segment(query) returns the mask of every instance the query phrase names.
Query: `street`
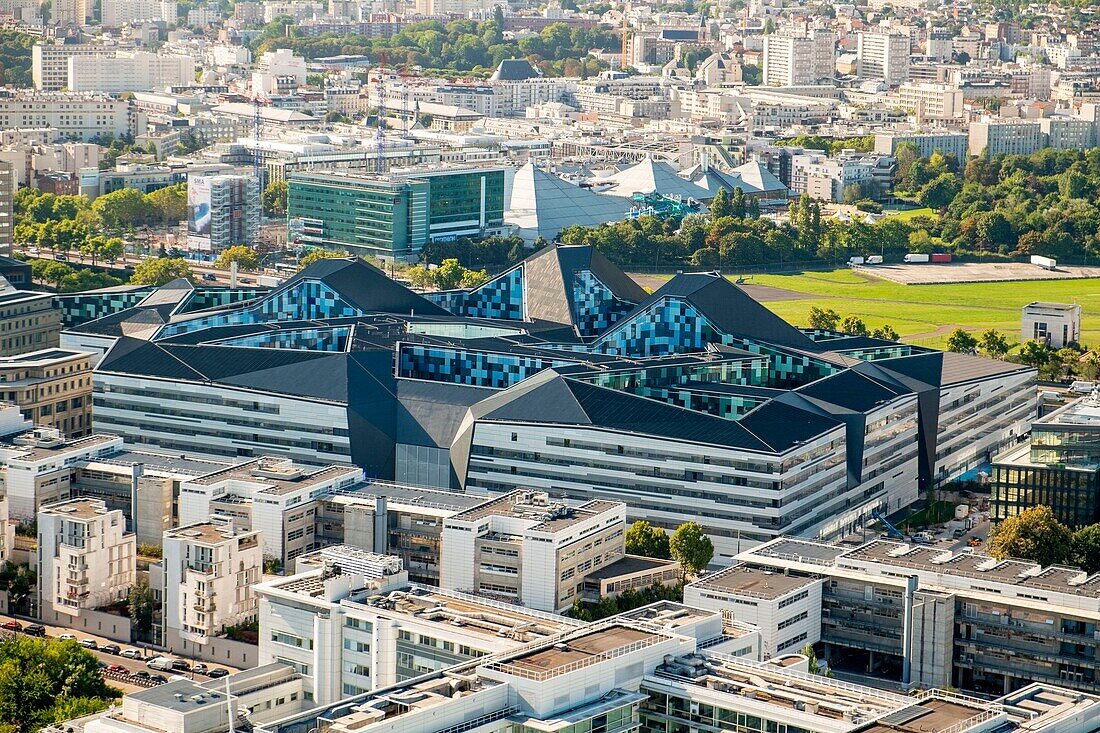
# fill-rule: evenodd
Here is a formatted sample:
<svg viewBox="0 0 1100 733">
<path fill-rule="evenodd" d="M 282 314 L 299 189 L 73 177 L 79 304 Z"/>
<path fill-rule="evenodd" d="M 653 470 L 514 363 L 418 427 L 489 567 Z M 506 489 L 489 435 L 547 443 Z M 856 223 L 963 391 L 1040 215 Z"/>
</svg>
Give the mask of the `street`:
<svg viewBox="0 0 1100 733">
<path fill-rule="evenodd" d="M 155 657 L 167 657 L 175 659 L 182 659 L 192 666 L 193 660 L 175 655 L 160 653 L 152 649 L 129 644 L 124 644 L 92 634 L 62 627 L 43 624 L 48 638 L 57 638 L 63 634 L 73 634 L 78 640 L 93 639 L 99 646 L 113 644 L 120 647 L 122 651 L 129 649 L 136 649 L 142 653 L 142 659 L 133 659 L 108 653 L 98 649 L 88 649 L 97 659 L 107 665 L 119 665 L 132 673 L 143 670 L 151 673 L 169 677 L 175 674 L 190 677 L 198 681 L 204 681 L 212 678 L 191 672 L 150 670 L 144 662 Z M 112 679 L 111 683 L 126 692 L 131 692 L 146 688 L 144 686 L 127 684 L 123 681 Z M 14 619 L 24 627 L 32 623 L 37 623 L 24 618 L 0 614 L 0 624 Z M 208 664 L 210 668 L 223 668 L 232 674 L 239 669 L 222 664 Z M 1 633 L 11 633 L 22 634 L 23 632 L 2 631 Z"/>
</svg>

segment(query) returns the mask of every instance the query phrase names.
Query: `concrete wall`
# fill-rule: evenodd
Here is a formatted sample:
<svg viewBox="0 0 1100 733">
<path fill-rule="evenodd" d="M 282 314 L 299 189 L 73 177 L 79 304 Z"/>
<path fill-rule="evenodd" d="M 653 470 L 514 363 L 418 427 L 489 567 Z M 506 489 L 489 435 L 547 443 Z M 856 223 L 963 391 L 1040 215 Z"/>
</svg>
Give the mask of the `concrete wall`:
<svg viewBox="0 0 1100 733">
<path fill-rule="evenodd" d="M 197 644 L 181 638 L 176 630 L 166 629 L 165 645 L 170 652 L 185 659 L 191 659 L 243 668 L 250 668 L 259 665 L 259 647 L 255 645 L 219 637 L 208 637 L 206 644 Z"/>
<path fill-rule="evenodd" d="M 82 631 L 123 643 L 131 643 L 132 637 L 131 622 L 128 617 L 119 616 L 99 611 L 82 609 L 77 617 L 54 611 L 51 604 L 44 604 L 39 617 L 42 622 L 51 625 L 67 627 L 79 636 Z"/>
</svg>

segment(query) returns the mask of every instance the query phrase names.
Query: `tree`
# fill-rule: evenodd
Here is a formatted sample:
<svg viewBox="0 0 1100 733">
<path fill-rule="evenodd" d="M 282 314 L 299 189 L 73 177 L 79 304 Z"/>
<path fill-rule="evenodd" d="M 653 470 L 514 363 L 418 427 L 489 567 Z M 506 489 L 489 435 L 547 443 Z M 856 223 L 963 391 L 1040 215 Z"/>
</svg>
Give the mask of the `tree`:
<svg viewBox="0 0 1100 733">
<path fill-rule="evenodd" d="M 142 285 L 160 286 L 179 278 L 194 282 L 194 276 L 187 263 L 183 258 L 162 258 L 148 258 L 136 265 L 130 280 L 131 284 Z"/>
<path fill-rule="evenodd" d="M 864 321 L 858 317 L 853 315 L 845 317 L 840 326 L 840 331 L 847 334 L 859 336 L 865 336 L 869 335 L 869 331 Z"/>
<path fill-rule="evenodd" d="M 1020 363 L 1034 367 L 1038 369 L 1047 365 L 1051 360 L 1053 356 L 1052 350 L 1045 344 L 1033 339 L 1029 339 L 1022 344 L 1016 358 Z"/>
<path fill-rule="evenodd" d="M 669 540 L 669 548 L 671 557 L 680 563 L 685 572 L 697 575 L 704 570 L 711 561 L 714 554 L 714 546 L 709 537 L 704 534 L 700 525 L 692 521 L 680 525 Z"/>
<path fill-rule="evenodd" d="M 262 207 L 265 214 L 272 217 L 281 216 L 285 215 L 287 211 L 288 185 L 285 180 L 276 180 L 268 184 L 265 188 L 261 197 Z"/>
<path fill-rule="evenodd" d="M 730 201 L 731 215 L 735 217 L 742 218 L 746 216 L 747 210 L 745 194 L 741 187 L 735 187 L 730 197 Z"/>
<path fill-rule="evenodd" d="M 154 607 L 154 594 L 147 581 L 139 580 L 128 590 L 128 608 L 133 630 L 141 638 L 147 637 L 152 628 Z"/>
<path fill-rule="evenodd" d="M 0 571 L 0 590 L 7 592 L 9 609 L 13 612 L 27 614 L 29 610 L 32 589 L 36 588 L 36 573 L 29 566 L 6 561 Z"/>
<path fill-rule="evenodd" d="M 256 252 L 250 247 L 246 245 L 236 245 L 227 248 L 220 254 L 215 262 L 216 267 L 224 269 L 229 269 L 231 263 L 236 262 L 239 269 L 246 270 L 256 270 L 260 268 L 260 259 Z"/>
<path fill-rule="evenodd" d="M 902 183 L 907 180 L 910 170 L 913 164 L 921 159 L 919 149 L 915 143 L 906 141 L 898 144 L 895 150 L 896 167 L 896 171 L 894 179 L 896 184 Z"/>
<path fill-rule="evenodd" d="M 809 312 L 809 324 L 811 328 L 819 330 L 830 331 L 837 331 L 841 316 L 834 309 L 822 309 L 812 305 Z"/>
<path fill-rule="evenodd" d="M 173 225 L 185 220 L 187 212 L 187 183 L 182 183 L 159 189 L 148 194 L 147 199 L 152 208 L 154 217 L 158 223 L 166 225 Z"/>
<path fill-rule="evenodd" d="M 633 555 L 666 559 L 670 557 L 670 542 L 669 537 L 663 530 L 653 527 L 649 522 L 642 520 L 636 520 L 627 531 L 625 537 L 626 552 Z"/>
<path fill-rule="evenodd" d="M 958 179 L 952 173 L 943 173 L 926 184 L 921 189 L 917 199 L 922 205 L 937 210 L 945 209 L 958 194 L 961 188 Z"/>
<path fill-rule="evenodd" d="M 1069 529 L 1058 521 L 1049 506 L 1039 505 L 1027 509 L 1015 516 L 1007 518 L 992 530 L 989 541 L 989 550 L 993 557 L 1000 559 L 1016 558 L 1033 561 L 1045 567 L 1050 565 L 1065 564 L 1070 557 L 1072 549 L 1072 535 Z"/>
<path fill-rule="evenodd" d="M 900 339 L 900 335 L 888 324 L 884 324 L 881 328 L 873 330 L 870 335 L 874 338 L 892 341 L 897 341 Z"/>
<path fill-rule="evenodd" d="M 1071 545 L 1071 560 L 1073 564 L 1080 567 L 1090 574 L 1100 572 L 1100 523 L 1082 527 L 1073 534 Z"/>
<path fill-rule="evenodd" d="M 808 644 L 799 652 L 808 659 L 807 669 L 810 674 L 815 675 L 822 675 L 821 667 L 812 644 Z M 832 671 L 827 668 L 823 676 L 828 677 L 832 677 Z"/>
<path fill-rule="evenodd" d="M 717 219 L 733 215 L 731 207 L 729 193 L 723 185 L 716 193 L 710 204 L 709 208 L 710 214 L 712 219 Z"/>
<path fill-rule="evenodd" d="M 961 328 L 957 328 L 948 336 L 947 343 L 947 350 L 952 352 L 974 354 L 978 346 L 978 340 L 969 332 Z"/>
<path fill-rule="evenodd" d="M 978 344 L 983 351 L 989 356 L 996 359 L 1003 358 L 1007 353 L 1011 347 L 1006 337 L 1002 334 L 994 329 L 989 329 L 982 333 L 978 340 Z"/>
<path fill-rule="evenodd" d="M 845 204 L 853 204 L 865 198 L 865 194 L 863 186 L 859 182 L 846 185 L 842 192 L 842 199 Z"/>
<path fill-rule="evenodd" d="M 150 202 L 147 196 L 133 188 L 124 188 L 96 198 L 92 205 L 92 210 L 105 226 L 116 229 L 130 228 L 147 224 L 155 218 L 157 212 L 154 206 Z"/>
<path fill-rule="evenodd" d="M 310 250 L 299 259 L 298 264 L 298 271 L 302 270 L 318 261 L 329 258 L 346 258 L 351 256 L 347 252 L 315 248 Z"/>
</svg>

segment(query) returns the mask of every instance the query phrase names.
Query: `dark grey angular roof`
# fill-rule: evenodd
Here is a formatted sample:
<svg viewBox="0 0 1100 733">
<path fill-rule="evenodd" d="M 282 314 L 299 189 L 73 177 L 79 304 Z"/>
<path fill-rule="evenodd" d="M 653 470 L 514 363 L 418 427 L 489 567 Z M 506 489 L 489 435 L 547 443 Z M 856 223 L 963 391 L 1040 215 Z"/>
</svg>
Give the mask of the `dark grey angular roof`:
<svg viewBox="0 0 1100 733">
<path fill-rule="evenodd" d="M 640 314 L 651 305 L 667 297 L 675 297 L 687 300 L 724 333 L 810 352 L 817 352 L 821 350 L 808 336 L 776 315 L 736 285 L 717 273 L 680 273 L 667 282 L 640 305 L 633 314 L 622 319 L 617 326 L 629 321 L 635 314 Z"/>
<path fill-rule="evenodd" d="M 396 421 L 396 442 L 445 448 L 450 446 L 458 432 L 459 427 L 470 407 L 496 393 L 493 389 L 439 382 L 419 380 L 399 379 L 396 384 L 399 405 Z"/>
<path fill-rule="evenodd" d="M 897 384 L 873 376 L 848 369 L 812 382 L 797 389 L 796 392 L 807 398 L 819 400 L 855 412 L 866 412 L 872 410 L 880 403 L 891 400 L 903 394 L 911 394 L 912 390 L 902 388 Z"/>
<path fill-rule="evenodd" d="M 819 434 L 838 425 L 835 421 L 793 408 L 761 406 L 737 422 L 565 377 L 551 370 L 546 370 L 484 401 L 473 408 L 475 418 L 488 421 L 587 426 L 716 446 L 734 447 L 764 452 L 783 451 L 798 442 Z"/>
<path fill-rule="evenodd" d="M 296 274 L 273 292 L 277 293 L 304 280 L 321 280 L 338 293 L 348 302 L 364 312 L 378 312 L 446 316 L 450 315 L 447 311 L 392 279 L 379 269 L 358 258 L 325 258 L 317 261 Z"/>
<path fill-rule="evenodd" d="M 522 81 L 541 77 L 539 71 L 532 66 L 526 59 L 504 59 L 490 78 L 491 81 Z"/>
</svg>

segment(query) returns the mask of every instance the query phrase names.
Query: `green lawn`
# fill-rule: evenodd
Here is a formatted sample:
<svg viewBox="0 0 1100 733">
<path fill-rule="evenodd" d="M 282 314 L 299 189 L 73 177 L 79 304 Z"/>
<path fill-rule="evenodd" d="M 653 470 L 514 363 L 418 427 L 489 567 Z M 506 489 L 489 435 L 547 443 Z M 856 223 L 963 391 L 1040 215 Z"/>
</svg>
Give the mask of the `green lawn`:
<svg viewBox="0 0 1100 733">
<path fill-rule="evenodd" d="M 754 275 L 747 281 L 752 284 L 772 286 L 813 296 L 804 299 L 767 301 L 764 305 L 795 325 L 807 325 L 810 307 L 832 308 L 842 315 L 857 314 L 872 328 L 888 323 L 909 343 L 942 348 L 947 333 L 957 327 L 975 331 L 995 328 L 1018 340 L 1021 307 L 1031 301 L 1080 302 L 1083 311 L 1082 340 L 1086 345 L 1100 344 L 1100 279 L 936 285 L 902 285 L 859 274 L 845 267 L 839 270 L 782 275 Z"/>
<path fill-rule="evenodd" d="M 928 207 L 910 209 L 896 212 L 888 212 L 902 221 L 908 221 L 914 218 L 923 217 L 932 218 L 936 218 L 935 212 Z"/>
</svg>

